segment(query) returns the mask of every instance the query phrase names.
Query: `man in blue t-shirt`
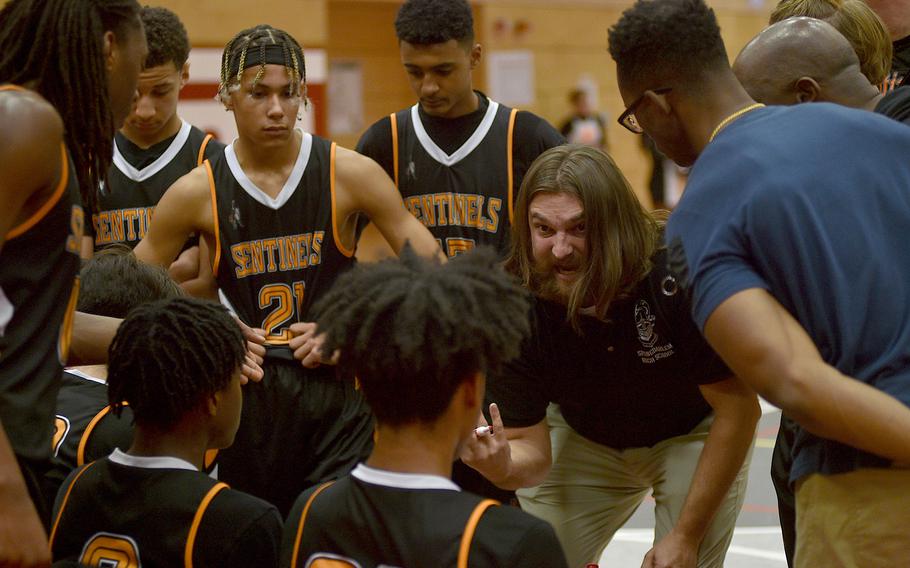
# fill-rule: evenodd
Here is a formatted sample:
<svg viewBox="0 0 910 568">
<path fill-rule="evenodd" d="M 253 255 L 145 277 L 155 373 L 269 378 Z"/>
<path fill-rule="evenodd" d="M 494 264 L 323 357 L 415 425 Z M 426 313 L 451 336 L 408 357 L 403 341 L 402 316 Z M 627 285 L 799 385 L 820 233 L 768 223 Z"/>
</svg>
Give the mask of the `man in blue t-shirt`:
<svg viewBox="0 0 910 568">
<path fill-rule="evenodd" d="M 783 408 L 802 426 L 796 439 L 791 480 L 796 484 L 798 520 L 797 566 L 891 566 L 905 563 L 910 551 L 905 529 L 910 521 L 910 470 L 899 467 L 910 462 L 910 265 L 905 235 L 910 225 L 910 132 L 902 125 L 874 114 L 822 103 L 785 108 L 763 108 L 749 97 L 731 72 L 714 14 L 701 0 L 638 1 L 610 31 L 610 51 L 616 62 L 620 90 L 628 109 L 619 119 L 630 131 L 647 131 L 666 154 L 682 165 L 693 165 L 686 194 L 668 225 L 671 261 L 692 298 L 695 322 L 728 365 L 764 397 Z"/>
</svg>

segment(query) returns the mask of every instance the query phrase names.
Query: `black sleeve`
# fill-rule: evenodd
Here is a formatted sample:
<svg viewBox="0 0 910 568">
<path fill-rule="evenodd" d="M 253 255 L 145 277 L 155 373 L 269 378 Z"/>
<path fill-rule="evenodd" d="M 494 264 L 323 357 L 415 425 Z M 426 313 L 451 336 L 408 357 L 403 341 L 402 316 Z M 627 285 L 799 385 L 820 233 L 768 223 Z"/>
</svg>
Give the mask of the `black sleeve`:
<svg viewBox="0 0 910 568">
<path fill-rule="evenodd" d="M 525 568 L 567 568 L 567 562 L 562 548 L 552 527 L 546 522 L 537 520 L 528 530 L 515 548 L 512 558 L 503 565 Z"/>
<path fill-rule="evenodd" d="M 655 266 L 655 270 L 664 270 L 660 277 L 661 290 L 651 291 L 655 298 L 660 298 L 670 305 L 666 315 L 669 319 L 674 344 L 686 357 L 682 368 L 687 369 L 692 381 L 699 385 L 715 383 L 732 377 L 733 373 L 709 345 L 693 320 L 691 302 L 691 290 L 685 290 L 678 284 L 680 278 L 666 266 L 666 260 L 663 266 Z M 667 295 L 664 289 L 675 291 L 673 295 Z M 673 280 L 664 282 L 668 278 Z"/>
<path fill-rule="evenodd" d="M 520 354 L 497 371 L 488 375 L 485 409 L 489 403 L 495 402 L 499 408 L 505 427 L 526 427 L 535 425 L 545 418 L 550 398 L 545 387 L 547 378 L 541 348 L 541 338 L 539 334 L 536 314 L 532 314 L 532 329 L 531 336 L 523 342 Z"/>
<path fill-rule="evenodd" d="M 515 119 L 515 126 L 513 134 L 513 167 L 515 194 L 517 200 L 517 194 L 524 176 L 527 171 L 540 154 L 549 149 L 566 143 L 565 137 L 561 134 L 550 124 L 539 116 L 527 111 L 519 111 Z"/>
<path fill-rule="evenodd" d="M 299 495 L 294 504 L 285 522 L 280 547 L 280 566 L 283 568 L 290 568 L 291 562 L 301 515 L 306 503 L 315 490 L 319 488 L 319 484 L 306 490 Z M 302 561 L 306 560 L 305 556 Z"/>
<path fill-rule="evenodd" d="M 266 568 L 278 567 L 282 523 L 277 509 L 270 507 L 262 514 L 258 518 L 254 519 L 244 531 L 237 534 L 233 542 L 229 543 L 228 554 L 224 557 L 230 559 L 232 566 L 240 567 L 259 566 Z"/>
<path fill-rule="evenodd" d="M 374 160 L 384 169 L 389 177 L 394 180 L 394 170 L 391 125 L 390 117 L 386 116 L 375 123 L 367 129 L 358 142 L 356 148 L 357 152 Z"/>
</svg>

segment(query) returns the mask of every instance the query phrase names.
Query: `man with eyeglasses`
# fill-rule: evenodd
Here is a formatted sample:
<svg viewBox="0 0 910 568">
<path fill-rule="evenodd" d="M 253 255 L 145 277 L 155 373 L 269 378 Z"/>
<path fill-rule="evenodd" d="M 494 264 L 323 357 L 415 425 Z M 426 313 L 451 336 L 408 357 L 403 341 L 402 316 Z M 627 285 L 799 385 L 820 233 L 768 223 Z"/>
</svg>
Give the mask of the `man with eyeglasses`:
<svg viewBox="0 0 910 568">
<path fill-rule="evenodd" d="M 796 568 L 835 566 L 871 568 L 906 565 L 910 554 L 910 346 L 910 258 L 907 242 L 910 220 L 910 130 L 895 121 L 870 112 L 825 103 L 763 108 L 751 98 L 732 73 L 715 15 L 702 0 L 637 1 L 609 32 L 610 53 L 616 62 L 619 89 L 630 110 L 626 125 L 647 131 L 666 154 L 682 165 L 692 165 L 686 192 L 666 228 L 671 262 L 683 277 L 679 285 L 692 296 L 693 318 L 710 344 L 739 377 L 801 425 L 794 443 L 790 482 L 796 490 L 797 527 Z"/>
</svg>

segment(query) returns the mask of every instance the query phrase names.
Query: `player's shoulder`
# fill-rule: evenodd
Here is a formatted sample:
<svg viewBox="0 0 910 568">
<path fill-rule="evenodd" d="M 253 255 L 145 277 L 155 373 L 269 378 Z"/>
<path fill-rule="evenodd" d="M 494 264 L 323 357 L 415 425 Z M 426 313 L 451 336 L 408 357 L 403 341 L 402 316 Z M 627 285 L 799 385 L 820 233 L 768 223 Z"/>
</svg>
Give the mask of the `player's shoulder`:
<svg viewBox="0 0 910 568">
<path fill-rule="evenodd" d="M 22 89 L 0 90 L 0 129 L 4 133 L 0 140 L 0 151 L 12 161 L 27 157 L 43 159 L 51 155 L 59 156 L 64 130 L 63 121 L 56 109 L 45 99 L 37 93 Z"/>
<path fill-rule="evenodd" d="M 358 141 L 356 148 L 358 152 L 364 153 L 371 157 L 377 152 L 387 147 L 391 146 L 392 137 L 391 128 L 391 119 L 390 115 L 385 115 L 375 122 L 365 130 Z"/>
<path fill-rule="evenodd" d="M 554 568 L 565 566 L 563 553 L 552 526 L 547 522 L 516 507 L 508 506 L 494 506 L 487 509 L 478 521 L 472 550 L 480 549 L 482 554 L 498 557 L 506 565 L 523 565 L 546 566 Z"/>
</svg>

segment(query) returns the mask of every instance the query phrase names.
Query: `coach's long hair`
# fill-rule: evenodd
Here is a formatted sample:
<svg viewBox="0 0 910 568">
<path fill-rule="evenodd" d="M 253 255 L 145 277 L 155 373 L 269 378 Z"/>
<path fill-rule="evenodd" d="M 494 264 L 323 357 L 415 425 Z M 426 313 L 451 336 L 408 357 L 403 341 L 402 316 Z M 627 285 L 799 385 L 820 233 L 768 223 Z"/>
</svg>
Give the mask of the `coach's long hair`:
<svg viewBox="0 0 910 568">
<path fill-rule="evenodd" d="M 107 73 L 103 48 L 103 36 L 106 31 L 114 31 L 119 42 L 130 33 L 143 33 L 139 17 L 140 7 L 136 0 L 10 0 L 0 12 L 0 82 L 30 86 L 53 105 L 62 118 L 65 129 L 64 140 L 72 158 L 84 205 L 93 211 L 99 182 L 105 177 L 112 160 L 115 130 L 110 105 Z"/>
<path fill-rule="evenodd" d="M 611 302 L 624 296 L 649 273 L 652 267 L 651 259 L 660 246 L 662 225 L 667 216 L 665 212 L 650 213 L 641 204 L 627 181 L 609 155 L 598 149 L 580 145 L 564 145 L 547 150 L 533 163 L 523 180 L 515 208 L 512 226 L 510 253 L 506 260 L 506 269 L 521 279 L 525 286 L 536 293 L 528 207 L 538 193 L 568 193 L 577 197 L 583 205 L 587 258 L 582 266 L 583 274 L 569 293 L 567 318 L 577 330 L 580 309 L 593 305 L 596 317 L 605 319 Z"/>
</svg>

